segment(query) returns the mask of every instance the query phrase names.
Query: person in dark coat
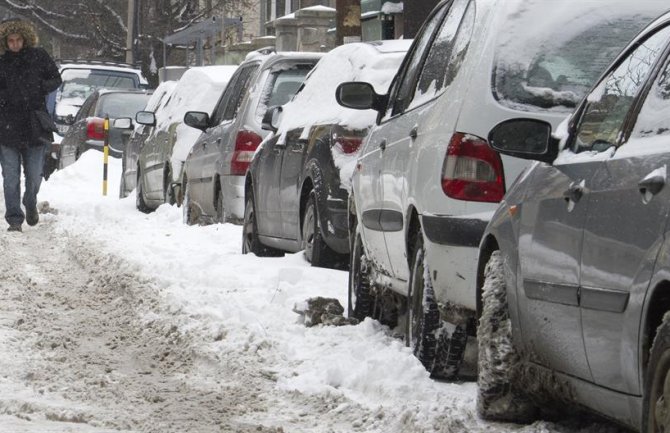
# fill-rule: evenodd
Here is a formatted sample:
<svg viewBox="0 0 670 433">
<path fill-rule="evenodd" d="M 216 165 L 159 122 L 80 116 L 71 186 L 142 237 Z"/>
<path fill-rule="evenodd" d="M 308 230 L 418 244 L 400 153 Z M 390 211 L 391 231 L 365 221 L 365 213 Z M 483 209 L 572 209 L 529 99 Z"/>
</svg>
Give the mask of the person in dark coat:
<svg viewBox="0 0 670 433">
<path fill-rule="evenodd" d="M 0 162 L 2 169 L 6 210 L 5 218 L 9 226 L 8 231 L 22 231 L 22 224 L 24 220 L 32 226 L 38 223 L 37 196 L 41 183 L 45 154 L 53 139 L 53 133 L 49 130 L 47 109 L 45 101 L 47 95 L 58 88 L 62 81 L 57 66 L 45 50 L 36 46 L 38 39 L 35 30 L 31 24 L 22 20 L 10 20 L 0 23 L 0 115 Z M 21 166 L 23 166 L 25 181 L 25 192 L 21 201 L 20 177 Z M 21 202 L 25 208 L 25 214 L 21 207 Z"/>
</svg>

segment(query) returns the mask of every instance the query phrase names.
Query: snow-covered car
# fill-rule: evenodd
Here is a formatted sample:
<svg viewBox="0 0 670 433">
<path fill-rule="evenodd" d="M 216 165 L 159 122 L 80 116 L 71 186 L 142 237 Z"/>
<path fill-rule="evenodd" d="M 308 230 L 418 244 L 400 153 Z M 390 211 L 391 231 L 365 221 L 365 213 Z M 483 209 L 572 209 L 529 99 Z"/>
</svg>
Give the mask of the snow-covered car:
<svg viewBox="0 0 670 433">
<path fill-rule="evenodd" d="M 218 102 L 211 119 L 207 113 L 187 112 L 185 116 L 185 124 L 204 131 L 185 160 L 181 189 L 184 193 L 184 220 L 189 224 L 219 222 L 241 222 L 244 214 L 244 177 L 253 154 L 262 140 L 268 133 L 261 128 L 262 117 L 269 106 L 282 105 L 291 99 L 315 64 L 323 54 L 306 52 L 288 52 L 261 54 L 253 51 L 248 58 L 241 64 Z"/>
<path fill-rule="evenodd" d="M 60 144 L 58 168 L 63 168 L 75 162 L 82 153 L 90 149 L 102 151 L 104 143 L 104 121 L 106 117 L 110 120 L 108 144 L 110 156 L 120 158 L 124 152 L 125 146 L 130 136 L 130 131 L 125 128 L 117 128 L 113 126 L 114 119 L 134 117 L 136 113 L 143 110 L 152 94 L 141 90 L 111 90 L 103 89 L 94 91 L 86 100 L 77 114 L 72 125 L 65 134 Z"/>
<path fill-rule="evenodd" d="M 520 421 L 532 419 L 535 410 L 554 401 L 569 402 L 605 416 L 643 433 L 670 431 L 670 250 L 670 190 L 667 186 L 670 156 L 670 13 L 666 13 L 642 32 L 613 63 L 570 118 L 551 136 L 552 124 L 524 116 L 502 122 L 491 131 L 488 142 L 500 153 L 538 161 L 515 182 L 488 225 L 480 247 L 480 263 L 486 264 L 480 297 L 478 411 L 487 419 Z"/>
<path fill-rule="evenodd" d="M 392 40 L 375 42 L 350 43 L 333 49 L 320 60 L 292 101 L 281 107 L 271 108 L 266 118 L 276 117 L 281 112 L 281 120 L 273 126 L 274 134 L 265 141 L 254 157 L 246 177 L 245 192 L 246 202 L 244 224 L 243 252 L 260 255 L 276 250 L 294 252 L 304 249 L 306 259 L 316 266 L 336 266 L 342 262 L 346 264 L 349 250 L 347 211 L 347 204 L 350 176 L 363 139 L 376 117 L 375 110 L 359 111 L 339 106 L 335 99 L 335 90 L 340 83 L 353 80 L 365 80 L 373 83 L 378 92 L 385 92 L 411 44 L 411 40 Z"/>
<path fill-rule="evenodd" d="M 155 113 L 148 111 L 138 112 L 138 122 L 153 128 L 140 150 L 137 167 L 136 196 L 136 208 L 143 212 L 150 212 L 163 203 L 181 204 L 180 184 L 184 162 L 193 145 L 202 132 L 184 124 L 184 114 L 189 111 L 201 111 L 211 114 L 227 84 L 238 67 L 235 65 L 194 67 L 184 72 L 162 109 Z"/>
<path fill-rule="evenodd" d="M 339 101 L 353 108 L 376 108 L 380 116 L 368 135 L 354 171 L 349 206 L 352 249 L 350 268 L 350 313 L 359 318 L 375 314 L 390 324 L 403 324 L 407 341 L 427 369 L 435 376 L 455 377 L 461 365 L 468 343 L 475 347 L 477 295 L 476 286 L 478 245 L 485 228 L 499 201 L 527 164 L 520 158 L 501 156 L 486 143 L 490 129 L 503 120 L 521 116 L 540 119 L 557 126 L 574 108 L 605 68 L 633 36 L 668 7 L 662 2 L 575 2 L 571 0 L 456 0 L 440 2 L 425 22 L 387 95 L 376 93 L 368 83 L 347 83 L 338 88 Z"/>
<path fill-rule="evenodd" d="M 126 197 L 132 191 L 136 188 L 137 172 L 137 163 L 140 150 L 144 142 L 154 129 L 155 125 L 145 125 L 134 121 L 134 127 L 126 145 L 122 157 L 122 169 L 120 185 L 120 198 Z M 176 85 L 176 81 L 164 81 L 155 89 L 144 110 L 153 112 L 154 114 L 165 106 L 170 95 Z"/>
<path fill-rule="evenodd" d="M 63 63 L 58 66 L 63 81 L 56 94 L 54 119 L 60 135 L 65 135 L 80 108 L 84 102 L 95 90 L 103 88 L 116 89 L 148 89 L 148 84 L 140 70 L 115 64 L 100 62 L 93 62 L 89 63 Z"/>
</svg>

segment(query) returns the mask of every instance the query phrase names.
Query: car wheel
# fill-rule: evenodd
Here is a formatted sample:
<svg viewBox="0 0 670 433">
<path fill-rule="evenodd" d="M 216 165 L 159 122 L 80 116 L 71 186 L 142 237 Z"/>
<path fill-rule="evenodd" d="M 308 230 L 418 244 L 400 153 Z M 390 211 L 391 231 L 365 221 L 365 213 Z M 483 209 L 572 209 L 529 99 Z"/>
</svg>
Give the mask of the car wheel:
<svg viewBox="0 0 670 433">
<path fill-rule="evenodd" d="M 136 208 L 140 211 L 144 213 L 149 213 L 153 210 L 146 204 L 143 189 L 143 179 L 141 171 L 138 166 L 137 176 L 136 197 Z"/>
<path fill-rule="evenodd" d="M 368 317 L 372 317 L 374 302 L 374 298 L 371 292 L 371 288 L 369 264 L 365 254 L 360 233 L 354 232 L 354 242 L 351 251 L 348 290 L 348 316 L 361 321 Z"/>
<path fill-rule="evenodd" d="M 645 380 L 645 392 L 643 405 L 644 409 L 643 416 L 643 433 L 653 433 L 670 431 L 670 317 L 666 316 L 662 323 L 657 330 L 650 353 L 650 358 L 647 370 L 647 376 Z"/>
<path fill-rule="evenodd" d="M 416 237 L 416 241 L 411 263 L 408 302 L 408 313 L 406 335 L 406 341 L 413 350 L 414 354 L 429 372 L 431 372 L 436 351 L 436 336 L 440 323 L 440 316 L 428 270 L 425 264 L 425 252 L 422 235 L 419 231 Z"/>
<path fill-rule="evenodd" d="M 222 190 L 219 188 L 217 192 L 216 205 L 216 221 L 219 223 L 225 223 L 226 221 L 225 211 Z"/>
<path fill-rule="evenodd" d="M 163 191 L 163 202 L 171 205 L 175 205 L 177 201 L 176 198 L 174 188 L 171 181 L 173 177 L 168 169 L 164 174 Z"/>
<path fill-rule="evenodd" d="M 182 206 L 183 218 L 183 222 L 188 225 L 193 225 L 198 222 L 197 213 L 194 208 L 193 204 L 191 203 L 188 183 L 187 182 L 183 184 L 184 186 L 184 196 Z"/>
<path fill-rule="evenodd" d="M 482 289 L 482 301 L 483 305 L 477 333 L 478 343 L 478 390 L 477 409 L 481 417 L 488 420 L 507 421 L 527 421 L 533 418 L 536 409 L 516 386 L 520 364 L 520 358 L 514 346 L 512 336 L 512 326 L 507 305 L 507 290 L 504 277 L 503 258 L 498 250 L 491 255 L 484 272 L 484 285 Z"/>
<path fill-rule="evenodd" d="M 255 205 L 253 195 L 252 193 L 246 200 L 243 227 L 242 254 L 252 253 L 259 257 L 274 256 L 280 256 L 284 254 L 279 251 L 266 246 L 261 243 L 258 237 L 257 225 L 255 211 Z"/>
<path fill-rule="evenodd" d="M 322 235 L 315 191 L 311 191 L 308 198 L 303 217 L 302 236 L 305 257 L 313 266 L 322 267 L 328 266 L 333 262 L 334 253 L 325 242 Z"/>
<path fill-rule="evenodd" d="M 124 198 L 128 195 L 126 191 L 125 181 L 125 177 L 122 169 L 122 173 L 120 181 L 119 193 L 119 197 L 120 199 Z"/>
</svg>

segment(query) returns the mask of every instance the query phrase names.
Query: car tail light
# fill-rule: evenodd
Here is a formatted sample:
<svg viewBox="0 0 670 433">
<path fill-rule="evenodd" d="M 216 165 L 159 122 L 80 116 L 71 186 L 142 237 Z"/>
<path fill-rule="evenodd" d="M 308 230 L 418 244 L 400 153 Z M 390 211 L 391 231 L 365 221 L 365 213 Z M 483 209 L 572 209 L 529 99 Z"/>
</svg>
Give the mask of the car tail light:
<svg viewBox="0 0 670 433">
<path fill-rule="evenodd" d="M 104 140 L 104 119 L 100 118 L 91 118 L 87 120 L 87 138 L 93 140 Z"/>
<path fill-rule="evenodd" d="M 452 137 L 447 150 L 442 172 L 442 188 L 445 194 L 452 198 L 462 200 L 484 202 L 500 202 L 504 195 L 504 183 L 502 162 L 499 154 L 492 149 L 484 139 L 471 135 L 456 132 Z"/>
<path fill-rule="evenodd" d="M 362 138 L 354 136 L 334 136 L 334 144 L 342 153 L 347 154 L 357 153 L 362 143 Z"/>
<path fill-rule="evenodd" d="M 231 163 L 231 174 L 244 176 L 251 162 L 258 145 L 262 142 L 262 137 L 255 133 L 250 131 L 243 130 L 238 132 L 236 138 L 235 147 Z"/>
</svg>

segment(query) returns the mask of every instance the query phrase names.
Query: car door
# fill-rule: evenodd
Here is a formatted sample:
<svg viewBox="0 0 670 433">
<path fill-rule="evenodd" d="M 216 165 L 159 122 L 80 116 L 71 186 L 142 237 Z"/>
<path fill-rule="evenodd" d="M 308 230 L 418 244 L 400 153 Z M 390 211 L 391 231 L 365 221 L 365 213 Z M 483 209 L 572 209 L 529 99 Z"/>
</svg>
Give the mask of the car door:
<svg viewBox="0 0 670 433">
<path fill-rule="evenodd" d="M 406 281 L 410 278 L 406 248 L 406 225 L 403 221 L 407 214 L 409 203 L 407 190 L 408 182 L 412 182 L 413 164 L 416 155 L 441 140 L 448 140 L 443 135 L 443 125 L 449 121 L 445 118 L 439 125 L 431 119 L 432 106 L 437 103 L 438 96 L 449 90 L 458 67 L 456 60 L 462 58 L 472 34 L 475 17 L 475 6 L 470 0 L 454 0 L 447 14 L 433 32 L 427 51 L 414 79 L 404 81 L 409 88 L 407 96 L 400 98 L 406 108 L 393 121 L 398 126 L 393 132 L 395 138 L 389 141 L 383 154 L 383 164 L 381 174 L 383 193 L 383 222 L 382 227 L 389 256 L 389 265 L 396 279 Z"/>
<path fill-rule="evenodd" d="M 637 350 L 637 329 L 641 314 L 640 305 L 646 291 L 663 235 L 670 202 L 667 172 L 670 162 L 670 64 L 659 62 L 670 40 L 670 25 L 656 32 L 636 47 L 595 92 L 604 96 L 599 100 L 594 96 L 582 122 L 588 124 L 591 113 L 598 111 L 598 120 L 592 127 L 601 143 L 611 143 L 614 155 L 602 163 L 589 186 L 591 197 L 584 231 L 581 261 L 580 301 L 585 346 L 594 381 L 603 387 L 633 394 L 641 392 L 637 364 L 639 357 Z M 656 77 L 645 98 L 639 96 L 649 76 Z M 625 122 L 636 118 L 634 127 L 626 129 Z M 653 74 L 654 65 L 663 66 L 657 76 Z M 641 100 L 642 104 L 638 115 L 637 108 Z"/>
<path fill-rule="evenodd" d="M 213 112 L 210 123 L 212 127 L 208 128 L 200 137 L 192 149 L 187 161 L 188 171 L 189 192 L 191 201 L 198 204 L 207 215 L 215 216 L 214 196 L 216 164 L 220 156 L 223 137 L 228 137 L 239 105 L 239 101 L 244 95 L 245 83 L 258 65 L 254 64 L 237 70 L 226 87 Z"/>
<path fill-rule="evenodd" d="M 389 232 L 398 232 L 403 235 L 404 218 L 400 203 L 387 203 L 384 190 L 389 189 L 389 197 L 395 196 L 392 190 L 402 190 L 402 177 L 396 178 L 398 168 L 393 163 L 398 161 L 400 147 L 409 145 L 410 133 L 417 121 L 418 111 L 404 112 L 411 101 L 418 73 L 433 39 L 452 3 L 445 3 L 428 18 L 405 60 L 389 91 L 388 104 L 380 122 L 367 139 L 358 161 L 357 168 L 355 198 L 361 218 L 359 225 L 367 252 L 373 259 L 379 270 L 390 276 L 394 275 L 386 243 L 385 234 Z M 406 259 L 400 274 L 406 278 L 407 272 Z M 401 255 L 405 249 L 403 244 Z"/>
</svg>

